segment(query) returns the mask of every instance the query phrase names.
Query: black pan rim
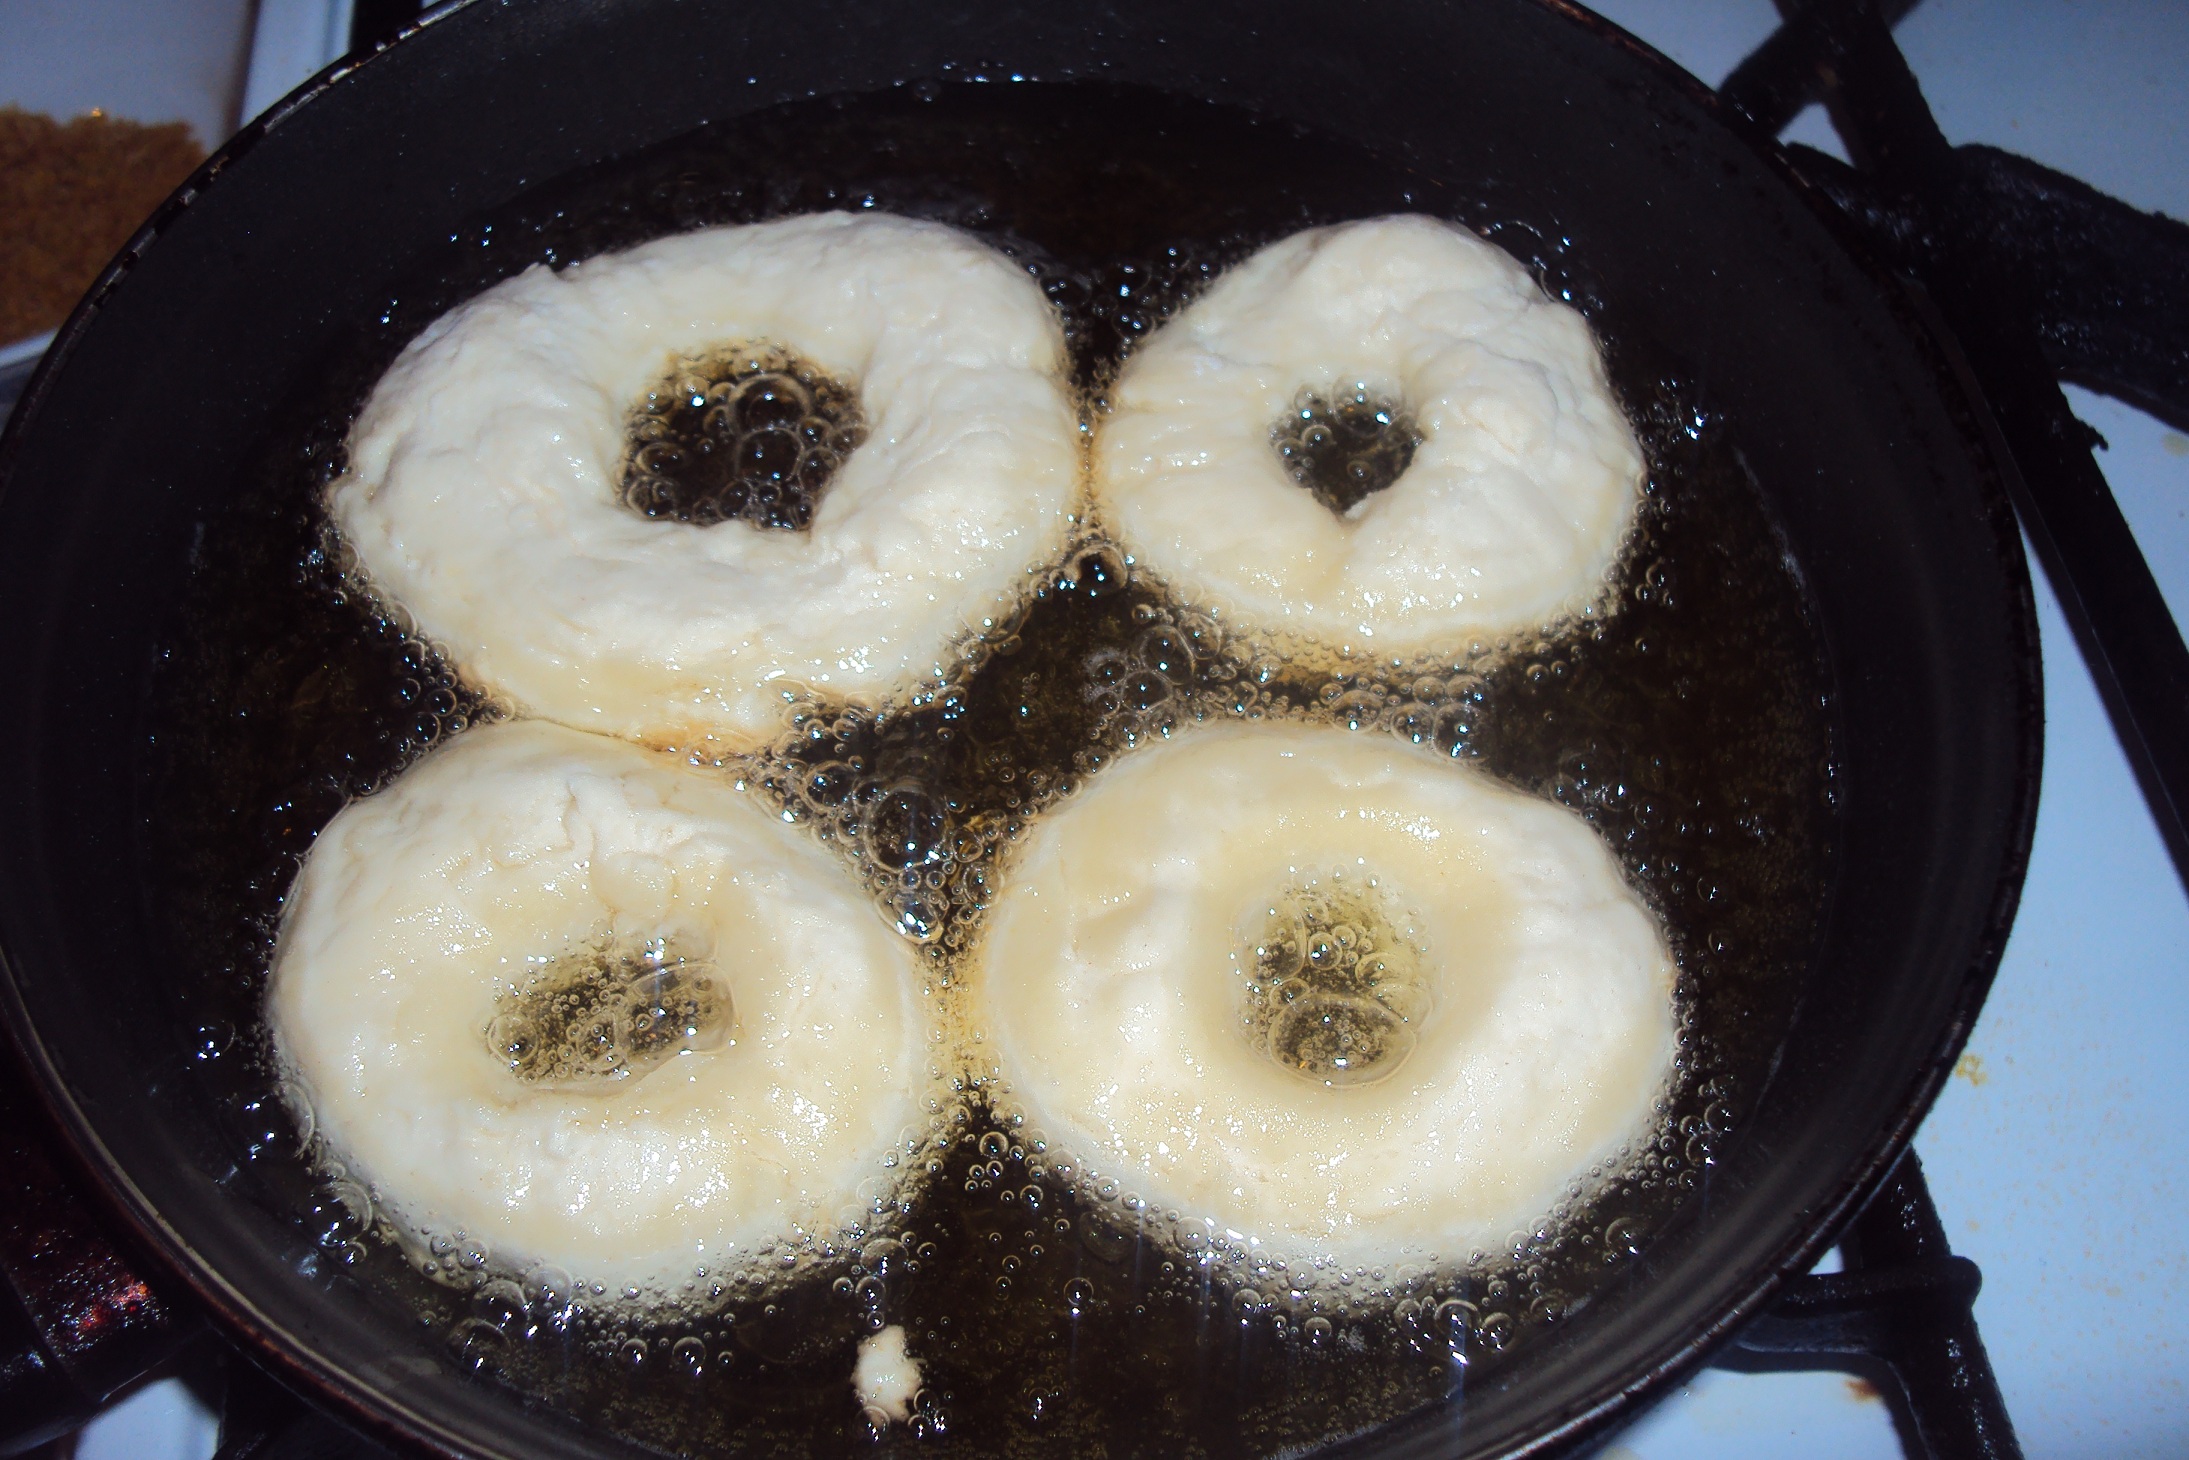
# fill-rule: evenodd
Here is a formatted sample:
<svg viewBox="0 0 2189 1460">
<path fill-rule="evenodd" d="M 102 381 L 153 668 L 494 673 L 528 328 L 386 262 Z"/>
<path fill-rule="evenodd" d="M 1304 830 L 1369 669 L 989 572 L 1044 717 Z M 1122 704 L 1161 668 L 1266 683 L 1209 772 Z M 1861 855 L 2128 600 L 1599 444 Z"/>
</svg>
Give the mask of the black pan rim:
<svg viewBox="0 0 2189 1460">
<path fill-rule="evenodd" d="M 2017 668 L 2015 695 L 2020 764 L 1989 911 L 1935 1050 L 1897 1099 L 1900 1112 L 1791 1240 L 1707 1323 L 1664 1352 L 1631 1356 L 1619 1384 L 1508 1453 L 1525 1457 L 1565 1452 L 1607 1432 L 1702 1365 L 1828 1249 L 1902 1156 L 1952 1070 L 1994 979 L 2019 902 L 2035 828 L 2043 753 L 2042 663 L 2033 591 L 2007 484 L 2015 468 L 1986 429 L 1987 408 L 1955 364 L 1955 347 L 1907 284 L 1891 271 L 1824 193 L 1797 171 L 1781 149 L 1705 85 L 1645 42 L 1571 0 L 1526 0 L 1639 61 L 1745 146 L 1797 197 L 1874 287 L 1909 343 L 1928 366 L 1979 477 L 1993 549 L 2005 579 Z M 377 1437 L 438 1455 L 462 1457 L 460 1439 L 388 1395 L 371 1396 L 352 1374 L 317 1359 L 308 1345 L 267 1318 L 221 1274 L 211 1270 L 128 1177 L 70 1094 L 29 1016 L 12 958 L 0 947 L 0 1012 L 39 1101 L 102 1210 L 117 1218 L 135 1250 L 148 1254 L 260 1362 Z M 159 207 L 110 262 L 55 336 L 0 434 L 0 496 L 9 489 L 22 436 L 75 347 L 148 249 L 221 174 L 290 116 L 413 35 L 485 0 L 445 0 L 371 53 L 347 56 L 314 76 L 224 143 Z M 1436 1423 L 1445 1406 L 1434 1406 L 1333 1448 L 1339 1454 L 1385 1445 Z"/>
<path fill-rule="evenodd" d="M 2007 576 L 2018 653 L 2017 714 L 2021 765 L 2006 846 L 1980 943 L 1964 971 L 1954 1011 L 1933 1054 L 1900 1097 L 1901 1116 L 1875 1140 L 1866 1159 L 1849 1171 L 1804 1235 L 1782 1249 L 1744 1297 L 1618 1392 L 1569 1416 L 1537 1439 L 1512 1452 L 1515 1457 L 1559 1454 L 1609 1432 L 1650 1398 L 1692 1374 L 1836 1244 L 1839 1232 L 1861 1211 L 1907 1151 L 1959 1058 L 1993 983 L 2016 916 L 2029 863 L 2041 790 L 2044 734 L 2042 651 L 2029 563 L 2007 485 L 2018 473 L 1942 319 L 1912 285 L 1894 272 L 1827 194 L 1797 169 L 1778 143 L 1701 81 L 1644 41 L 1573 0 L 1531 0 L 1644 63 L 1750 148 L 1809 209 L 1845 254 L 1869 277 L 1909 342 L 1929 366 L 1983 484 L 1994 550 Z"/>
</svg>

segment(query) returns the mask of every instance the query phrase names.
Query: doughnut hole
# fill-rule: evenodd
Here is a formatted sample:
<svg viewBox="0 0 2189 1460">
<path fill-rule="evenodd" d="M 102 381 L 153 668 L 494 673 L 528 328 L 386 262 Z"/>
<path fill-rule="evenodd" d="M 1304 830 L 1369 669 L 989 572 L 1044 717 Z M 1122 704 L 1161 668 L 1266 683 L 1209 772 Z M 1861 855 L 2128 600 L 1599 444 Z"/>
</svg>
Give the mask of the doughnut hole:
<svg viewBox="0 0 2189 1460">
<path fill-rule="evenodd" d="M 727 987 L 707 958 L 693 956 L 668 937 L 634 942 L 605 938 L 550 960 L 532 979 L 501 994 L 485 1036 L 489 1053 L 523 1084 L 544 1088 L 605 1090 L 643 1076 L 679 1053 L 720 1048 L 731 1036 L 735 1019 Z"/>
<path fill-rule="evenodd" d="M 1434 1003 L 1427 975 L 1427 949 L 1412 918 L 1379 886 L 1334 876 L 1328 881 L 1312 880 L 1286 888 L 1249 919 L 1238 967 L 1246 973 L 1238 998 L 1241 1027 L 1250 1045 L 1282 1068 L 1313 1084 L 1335 1087 L 1367 1085 L 1386 1079 L 1404 1064 Z"/>
<path fill-rule="evenodd" d="M 1335 515 L 1343 517 L 1364 499 L 1393 485 L 1410 465 L 1424 439 L 1413 417 L 1400 402 L 1377 395 L 1366 384 L 1333 387 L 1326 396 L 1304 387 L 1296 393 L 1291 410 L 1271 427 L 1271 443 L 1293 479 Z"/>
<path fill-rule="evenodd" d="M 763 529 L 807 530 L 821 495 L 839 464 L 865 439 L 867 427 L 854 389 L 785 348 L 759 343 L 675 358 L 661 380 L 630 413 L 628 449 L 620 477 L 623 502 L 644 516 L 704 527 L 735 519 Z"/>
</svg>

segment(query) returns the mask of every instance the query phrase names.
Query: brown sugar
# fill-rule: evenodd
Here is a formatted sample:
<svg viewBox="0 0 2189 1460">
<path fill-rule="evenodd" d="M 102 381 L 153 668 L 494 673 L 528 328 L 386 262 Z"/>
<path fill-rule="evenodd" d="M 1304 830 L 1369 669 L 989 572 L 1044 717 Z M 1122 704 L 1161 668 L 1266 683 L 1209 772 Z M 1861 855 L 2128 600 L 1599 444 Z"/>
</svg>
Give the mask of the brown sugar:
<svg viewBox="0 0 2189 1460">
<path fill-rule="evenodd" d="M 116 119 L 94 112 L 63 123 L 45 114 L 0 107 L 0 346 L 56 328 L 106 264 L 160 201 L 190 173 L 206 154 L 186 124 L 178 122 L 150 125 Z"/>
</svg>

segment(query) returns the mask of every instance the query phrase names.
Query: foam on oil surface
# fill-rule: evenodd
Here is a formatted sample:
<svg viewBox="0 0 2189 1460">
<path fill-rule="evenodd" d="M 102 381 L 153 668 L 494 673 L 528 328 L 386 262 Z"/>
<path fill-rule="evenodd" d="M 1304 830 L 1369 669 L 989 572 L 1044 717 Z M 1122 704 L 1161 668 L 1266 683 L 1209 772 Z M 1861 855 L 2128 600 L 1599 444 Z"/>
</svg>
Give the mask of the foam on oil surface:
<svg viewBox="0 0 2189 1460">
<path fill-rule="evenodd" d="M 623 502 L 644 515 L 704 527 L 733 519 L 780 531 L 809 530 L 818 501 L 843 461 L 866 437 L 868 427 L 855 390 L 789 350 L 745 343 L 678 358 L 630 415 L 628 452 L 619 476 Z"/>
</svg>

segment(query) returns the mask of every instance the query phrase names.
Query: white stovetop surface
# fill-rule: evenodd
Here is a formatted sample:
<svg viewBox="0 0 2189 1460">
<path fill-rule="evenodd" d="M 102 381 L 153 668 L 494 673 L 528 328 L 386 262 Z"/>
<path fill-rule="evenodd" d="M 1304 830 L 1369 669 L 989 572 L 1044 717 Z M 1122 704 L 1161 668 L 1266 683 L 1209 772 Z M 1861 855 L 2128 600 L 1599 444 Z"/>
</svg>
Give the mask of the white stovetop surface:
<svg viewBox="0 0 2189 1460">
<path fill-rule="evenodd" d="M 2053 600 L 2039 577 L 2048 715 L 2044 789 L 2028 886 L 2006 958 L 1965 1060 L 1916 1141 L 1954 1246 L 1985 1272 L 1978 1319 L 2021 1439 L 2031 1457 L 2163 1457 L 2189 1452 L 2189 926 L 2186 900 Z M 1995 143 L 2071 173 L 2138 206 L 2189 219 L 2189 4 L 2164 0 L 1924 0 L 1897 33 L 1949 139 Z M 0 100 L 65 114 L 94 106 L 146 120 L 189 119 L 208 143 L 329 58 L 328 41 L 347 29 L 345 0 L 147 0 L 5 0 L 0 5 Z M 1710 1369 L 1614 1440 L 1601 1460 L 1900 1460 L 1885 1408 L 1834 1374 L 1744 1376 Z M 2189 440 L 2114 401 L 2071 390 L 2074 407 L 2111 442 L 2100 459 L 2178 617 L 2189 621 Z M 1600 0 L 1600 9 L 1709 82 L 1718 81 L 1777 21 L 1770 0 Z M 164 1380 L 112 1409 L 78 1440 L 79 1460 L 201 1460 L 213 1450 L 213 1420 L 176 1380 Z M 1812 107 L 1788 135 L 1837 151 L 1825 119 Z"/>
</svg>

